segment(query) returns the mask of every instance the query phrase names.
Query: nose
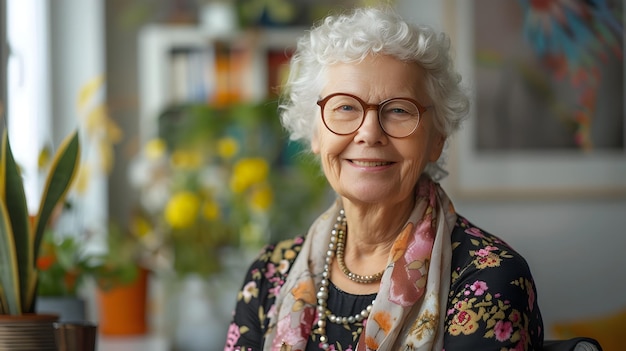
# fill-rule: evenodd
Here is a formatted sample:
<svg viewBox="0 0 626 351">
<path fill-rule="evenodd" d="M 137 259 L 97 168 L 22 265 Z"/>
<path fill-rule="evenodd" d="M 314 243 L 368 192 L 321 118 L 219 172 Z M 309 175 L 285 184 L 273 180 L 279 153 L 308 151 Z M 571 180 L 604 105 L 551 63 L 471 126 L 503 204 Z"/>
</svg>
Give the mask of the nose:
<svg viewBox="0 0 626 351">
<path fill-rule="evenodd" d="M 368 107 L 365 111 L 364 119 L 355 136 L 355 141 L 360 143 L 361 142 L 365 143 L 369 145 L 380 144 L 385 144 L 387 139 L 386 134 L 382 128 L 379 121 L 379 113 L 377 107 Z"/>
</svg>

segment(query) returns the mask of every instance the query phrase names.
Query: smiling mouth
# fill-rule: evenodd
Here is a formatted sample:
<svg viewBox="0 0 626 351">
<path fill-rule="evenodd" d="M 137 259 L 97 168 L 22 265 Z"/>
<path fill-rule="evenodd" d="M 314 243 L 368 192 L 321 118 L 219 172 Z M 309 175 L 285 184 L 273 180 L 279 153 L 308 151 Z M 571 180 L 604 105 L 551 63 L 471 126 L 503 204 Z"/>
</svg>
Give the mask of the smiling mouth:
<svg viewBox="0 0 626 351">
<path fill-rule="evenodd" d="M 351 162 L 356 165 L 358 166 L 367 167 L 376 167 L 388 165 L 392 164 L 392 162 L 374 161 L 364 161 L 352 160 Z"/>
</svg>

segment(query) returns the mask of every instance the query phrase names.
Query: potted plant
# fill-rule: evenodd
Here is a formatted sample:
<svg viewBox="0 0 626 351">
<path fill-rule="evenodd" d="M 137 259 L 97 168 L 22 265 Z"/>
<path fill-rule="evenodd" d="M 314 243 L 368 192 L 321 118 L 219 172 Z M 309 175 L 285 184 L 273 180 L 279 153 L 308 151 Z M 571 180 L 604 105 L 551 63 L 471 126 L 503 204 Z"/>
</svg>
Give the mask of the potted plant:
<svg viewBox="0 0 626 351">
<path fill-rule="evenodd" d="M 85 301 L 80 295 L 80 290 L 86 278 L 90 277 L 93 269 L 90 258 L 85 252 L 80 240 L 73 236 L 65 235 L 52 228 L 47 228 L 44 233 L 39 255 L 36 265 L 39 272 L 38 279 L 37 300 L 36 313 L 53 313 L 59 315 L 59 321 L 84 321 L 86 317 L 85 312 Z"/>
<path fill-rule="evenodd" d="M 59 318 L 55 316 L 39 315 L 35 313 L 38 279 L 36 264 L 47 221 L 58 203 L 62 201 L 75 175 L 79 162 L 80 146 L 77 132 L 70 134 L 62 143 L 54 158 L 51 168 L 47 176 L 38 212 L 31 223 L 27 206 L 21 174 L 11 151 L 6 128 L 3 133 L 0 154 L 0 331 L 4 337 L 0 341 L 0 349 L 9 347 L 13 350 L 31 349 L 46 350 L 56 350 L 54 335 L 53 322 Z M 10 328 L 11 333 L 7 334 L 4 329 Z M 37 332 L 33 334 L 32 329 L 36 328 Z M 24 330 L 20 335 L 20 326 Z M 19 344 L 25 344 L 22 349 Z"/>
<path fill-rule="evenodd" d="M 147 307 L 148 271 L 141 262 L 142 247 L 137 238 L 116 223 L 111 222 L 108 228 L 107 243 L 108 249 L 105 253 L 92 257 L 94 264 L 90 271 L 96 283 L 96 299 L 98 308 L 99 330 L 102 334 L 113 336 L 141 335 L 147 332 L 147 319 L 146 313 Z"/>
</svg>

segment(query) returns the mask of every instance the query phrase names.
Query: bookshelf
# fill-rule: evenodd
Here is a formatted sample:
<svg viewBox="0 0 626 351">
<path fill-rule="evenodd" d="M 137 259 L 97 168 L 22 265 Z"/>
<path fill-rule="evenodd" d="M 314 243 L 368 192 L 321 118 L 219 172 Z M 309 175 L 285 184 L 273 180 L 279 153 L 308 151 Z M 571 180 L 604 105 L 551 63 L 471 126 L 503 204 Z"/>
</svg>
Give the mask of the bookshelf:
<svg viewBox="0 0 626 351">
<path fill-rule="evenodd" d="M 188 103 L 226 103 L 234 101 L 260 101 L 274 94 L 273 89 L 284 72 L 290 53 L 294 50 L 298 39 L 304 32 L 304 28 L 277 28 L 248 30 L 215 36 L 208 34 L 199 27 L 178 25 L 159 25 L 148 25 L 139 32 L 139 44 L 138 63 L 139 85 L 140 141 L 143 143 L 157 135 L 158 125 L 158 116 L 170 105 Z"/>
</svg>

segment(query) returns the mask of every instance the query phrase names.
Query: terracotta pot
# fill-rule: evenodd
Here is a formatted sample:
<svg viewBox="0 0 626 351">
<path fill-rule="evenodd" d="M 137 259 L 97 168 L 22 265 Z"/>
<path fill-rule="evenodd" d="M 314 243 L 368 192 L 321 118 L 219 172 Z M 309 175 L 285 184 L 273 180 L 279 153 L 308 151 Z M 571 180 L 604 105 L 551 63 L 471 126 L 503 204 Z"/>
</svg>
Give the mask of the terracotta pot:
<svg viewBox="0 0 626 351">
<path fill-rule="evenodd" d="M 58 321 L 58 316 L 51 314 L 24 314 L 22 315 L 0 315 L 0 351 L 29 351 L 33 350 L 44 351 L 57 351 L 55 336 L 54 323 Z"/>
<path fill-rule="evenodd" d="M 120 336 L 131 335 L 141 335 L 147 332 L 146 310 L 147 300 L 147 280 L 148 272 L 144 269 L 140 269 L 138 277 L 135 281 L 127 285 L 115 287 L 105 291 L 98 288 L 97 297 L 99 312 L 99 331 L 104 335 L 116 335 Z"/>
</svg>

